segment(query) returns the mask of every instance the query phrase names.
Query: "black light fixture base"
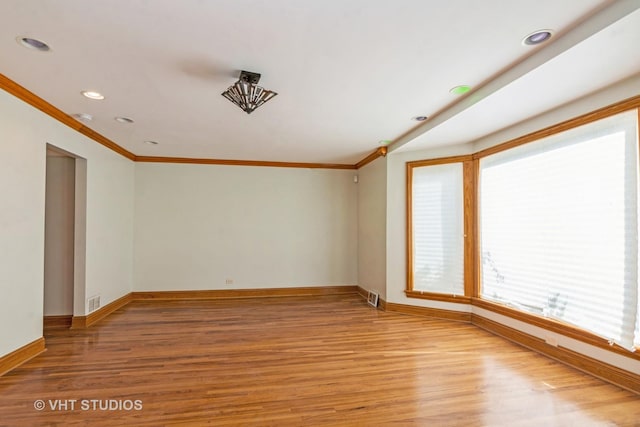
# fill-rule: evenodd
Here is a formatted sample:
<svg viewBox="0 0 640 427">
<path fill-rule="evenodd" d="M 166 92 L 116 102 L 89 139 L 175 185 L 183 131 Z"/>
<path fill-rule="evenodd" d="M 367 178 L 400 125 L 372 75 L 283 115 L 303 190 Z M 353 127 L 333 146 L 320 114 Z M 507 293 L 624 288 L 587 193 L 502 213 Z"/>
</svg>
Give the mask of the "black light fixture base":
<svg viewBox="0 0 640 427">
<path fill-rule="evenodd" d="M 261 74 L 242 70 L 239 77 L 239 80 L 242 81 L 252 84 L 256 84 L 260 81 Z"/>
</svg>

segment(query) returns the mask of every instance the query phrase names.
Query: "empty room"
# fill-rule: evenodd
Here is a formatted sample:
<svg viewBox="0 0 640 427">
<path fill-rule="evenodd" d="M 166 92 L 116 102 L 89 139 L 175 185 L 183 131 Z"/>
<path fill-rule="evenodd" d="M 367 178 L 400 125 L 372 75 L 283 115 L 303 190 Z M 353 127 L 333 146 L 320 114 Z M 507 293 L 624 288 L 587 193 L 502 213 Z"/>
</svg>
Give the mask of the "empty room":
<svg viewBox="0 0 640 427">
<path fill-rule="evenodd" d="M 320 1 L 290 0 L 2 0 L 0 14 L 0 426 L 389 426 L 640 426 L 640 1 L 636 0 L 452 0 L 332 0 Z"/>
</svg>

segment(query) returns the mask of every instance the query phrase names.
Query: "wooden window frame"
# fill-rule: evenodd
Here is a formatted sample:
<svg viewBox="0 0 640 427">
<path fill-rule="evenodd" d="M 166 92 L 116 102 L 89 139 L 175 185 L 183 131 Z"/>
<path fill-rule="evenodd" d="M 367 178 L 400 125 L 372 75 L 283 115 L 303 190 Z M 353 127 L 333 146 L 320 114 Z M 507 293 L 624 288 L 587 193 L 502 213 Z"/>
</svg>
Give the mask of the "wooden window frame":
<svg viewBox="0 0 640 427">
<path fill-rule="evenodd" d="M 475 206 L 475 182 L 477 174 L 477 162 L 469 155 L 424 160 L 406 162 L 406 252 L 407 256 L 406 287 L 405 293 L 406 297 L 439 301 L 470 304 L 473 293 L 474 285 L 473 280 L 473 273 L 475 269 L 475 264 L 473 260 L 474 228 L 472 210 Z M 413 196 L 412 192 L 413 180 L 413 172 L 415 168 L 447 164 L 462 163 L 463 169 L 463 198 L 464 244 L 463 254 L 464 258 L 464 295 L 437 293 L 414 290 L 413 265 Z"/>
</svg>

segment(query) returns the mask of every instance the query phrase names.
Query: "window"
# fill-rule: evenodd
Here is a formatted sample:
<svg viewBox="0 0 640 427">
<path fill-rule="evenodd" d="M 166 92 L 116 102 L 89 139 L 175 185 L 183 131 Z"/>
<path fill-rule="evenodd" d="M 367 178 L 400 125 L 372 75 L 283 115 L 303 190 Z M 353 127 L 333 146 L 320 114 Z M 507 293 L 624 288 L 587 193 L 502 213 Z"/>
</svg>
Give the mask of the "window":
<svg viewBox="0 0 640 427">
<path fill-rule="evenodd" d="M 420 166 L 409 164 L 410 194 L 410 221 L 412 231 L 409 235 L 411 240 L 411 250 L 409 290 L 454 295 L 464 295 L 464 252 L 463 207 L 463 163 L 455 163 Z"/>
<path fill-rule="evenodd" d="M 564 132 L 538 141 L 480 159 L 479 192 L 479 221 L 481 277 L 480 297 L 508 305 L 523 311 L 559 320 L 585 329 L 630 349 L 640 346 L 640 310 L 638 276 L 638 158 L 637 109 Z"/>
</svg>

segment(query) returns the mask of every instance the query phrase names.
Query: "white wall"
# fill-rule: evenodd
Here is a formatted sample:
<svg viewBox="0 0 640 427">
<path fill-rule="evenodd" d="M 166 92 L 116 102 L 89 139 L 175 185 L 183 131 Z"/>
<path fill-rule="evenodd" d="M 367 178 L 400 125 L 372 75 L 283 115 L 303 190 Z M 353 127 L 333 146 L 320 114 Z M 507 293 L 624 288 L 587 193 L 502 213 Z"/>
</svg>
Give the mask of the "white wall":
<svg viewBox="0 0 640 427">
<path fill-rule="evenodd" d="M 101 295 L 101 305 L 103 306 L 131 292 L 133 287 L 134 186 L 135 172 L 135 163 L 92 141 L 83 141 L 82 145 L 91 147 L 80 151 L 80 146 L 74 151 L 87 158 L 86 219 L 86 286 L 85 293 L 87 299 L 97 295 Z M 85 306 L 85 314 L 89 307 Z"/>
<path fill-rule="evenodd" d="M 352 181 L 356 171 L 209 165 L 137 163 L 135 183 L 135 290 L 192 290 L 349 285 L 357 284 L 357 185 Z"/>
<path fill-rule="evenodd" d="M 358 170 L 358 285 L 364 289 L 379 292 L 379 297 L 386 300 L 386 209 L 387 187 L 387 162 L 385 157 L 381 157 Z"/>
<path fill-rule="evenodd" d="M 45 243 L 44 274 L 44 315 L 73 315 L 74 276 L 74 223 L 75 201 L 75 159 L 69 157 L 47 156 L 46 161 Z"/>
<path fill-rule="evenodd" d="M 86 278 L 87 296 L 100 293 L 103 305 L 129 292 L 132 286 L 133 198 L 134 163 L 87 138 L 5 92 L 0 90 L 0 257 L 0 357 L 41 337 L 42 331 L 44 280 L 44 227 L 46 148 L 48 143 L 87 159 Z"/>
</svg>

